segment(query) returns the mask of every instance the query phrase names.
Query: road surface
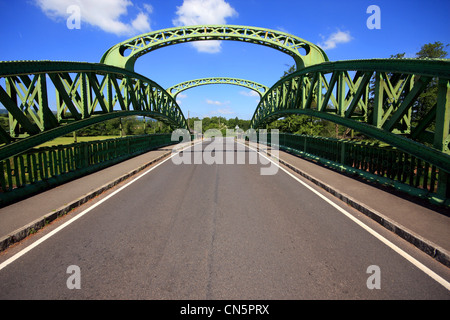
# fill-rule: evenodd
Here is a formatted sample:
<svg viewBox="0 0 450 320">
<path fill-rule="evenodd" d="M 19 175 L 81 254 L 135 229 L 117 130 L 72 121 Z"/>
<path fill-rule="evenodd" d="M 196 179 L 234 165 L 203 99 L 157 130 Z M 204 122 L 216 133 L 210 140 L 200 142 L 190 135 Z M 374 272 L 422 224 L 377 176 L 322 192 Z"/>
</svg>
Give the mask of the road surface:
<svg viewBox="0 0 450 320">
<path fill-rule="evenodd" d="M 179 154 L 151 168 L 136 179 L 126 182 L 48 226 L 43 230 L 3 253 L 0 257 L 0 299 L 298 299 L 450 299 L 448 284 L 450 273 L 448 269 L 362 215 L 310 185 L 276 167 L 274 174 L 262 175 L 261 168 L 275 168 L 261 157 L 256 164 L 252 163 L 253 151 L 234 144 L 233 150 L 228 150 L 222 140 L 216 138 L 214 146 L 207 141 L 183 151 L 183 159 L 191 159 L 191 164 L 177 164 L 181 158 Z M 221 164 L 209 162 L 223 156 Z M 235 164 L 229 164 L 232 155 Z M 351 219 L 355 216 L 361 224 Z"/>
</svg>

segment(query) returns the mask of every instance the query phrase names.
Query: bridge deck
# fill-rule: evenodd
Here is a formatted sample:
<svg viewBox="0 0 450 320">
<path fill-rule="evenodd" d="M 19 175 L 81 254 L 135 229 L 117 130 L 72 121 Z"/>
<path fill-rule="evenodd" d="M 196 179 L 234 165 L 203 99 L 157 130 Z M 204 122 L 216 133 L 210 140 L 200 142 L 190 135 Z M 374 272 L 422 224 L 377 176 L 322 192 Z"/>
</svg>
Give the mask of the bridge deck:
<svg viewBox="0 0 450 320">
<path fill-rule="evenodd" d="M 450 262 L 450 217 L 446 214 L 407 199 L 391 190 L 381 189 L 369 184 L 357 180 L 285 152 L 279 151 L 280 163 L 288 166 L 290 171 L 307 178 L 345 201 L 353 207 L 357 206 L 373 219 L 378 220 L 383 219 L 384 226 L 392 230 L 425 251 L 430 250 L 445 251 L 441 258 L 448 266 Z M 61 210 L 65 210 L 71 205 L 76 207 L 97 193 L 103 188 L 107 189 L 118 183 L 123 177 L 131 174 L 136 170 L 142 169 L 158 159 L 170 155 L 173 145 L 153 151 L 68 183 L 9 206 L 0 209 L 0 248 L 5 249 L 12 236 L 19 237 L 23 236 L 25 228 L 31 228 L 38 229 L 43 223 L 44 217 L 55 216 Z"/>
</svg>

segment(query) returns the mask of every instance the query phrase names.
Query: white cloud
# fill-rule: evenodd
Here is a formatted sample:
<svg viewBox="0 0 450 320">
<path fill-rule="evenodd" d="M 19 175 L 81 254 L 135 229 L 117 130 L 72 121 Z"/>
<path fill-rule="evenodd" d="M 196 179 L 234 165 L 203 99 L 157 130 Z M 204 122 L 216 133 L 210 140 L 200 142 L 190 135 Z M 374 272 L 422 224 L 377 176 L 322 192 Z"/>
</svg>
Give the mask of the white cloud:
<svg viewBox="0 0 450 320">
<path fill-rule="evenodd" d="M 221 105 L 225 105 L 231 103 L 228 101 L 224 102 L 209 100 L 211 99 L 207 99 L 206 102 L 207 104 L 221 106 Z"/>
<path fill-rule="evenodd" d="M 218 108 L 220 109 L 210 111 L 206 116 L 207 117 L 218 116 L 224 116 L 233 114 L 237 114 L 228 106 L 224 108 Z"/>
<path fill-rule="evenodd" d="M 341 31 L 339 30 L 334 33 L 331 34 L 323 43 L 319 44 L 324 50 L 336 48 L 337 44 L 346 43 L 350 42 L 353 38 L 351 36 L 349 31 Z M 322 38 L 324 38 L 323 35 Z"/>
<path fill-rule="evenodd" d="M 235 9 L 230 6 L 230 4 L 223 0 L 184 0 L 182 5 L 176 10 L 177 18 L 172 21 L 175 26 L 204 25 L 207 24 L 226 24 L 226 18 L 237 16 L 238 14 Z M 206 41 L 204 42 L 195 42 L 191 44 L 200 52 L 216 53 L 221 51 L 221 41 Z"/>
<path fill-rule="evenodd" d="M 221 41 L 215 40 L 210 40 L 206 42 L 195 42 L 191 44 L 194 47 L 199 51 L 197 52 L 212 53 L 216 53 L 220 52 L 222 48 L 221 45 Z"/>
<path fill-rule="evenodd" d="M 259 98 L 260 96 L 256 91 L 252 90 L 247 90 L 249 91 L 240 91 L 240 94 L 248 97 L 257 97 Z"/>
<path fill-rule="evenodd" d="M 153 13 L 153 9 L 152 5 L 145 3 L 144 2 L 143 6 L 146 11 L 150 14 Z"/>
<path fill-rule="evenodd" d="M 182 105 L 182 101 L 181 99 L 187 98 L 187 95 L 182 93 L 179 93 L 177 96 L 177 101 L 176 99 L 177 104 L 181 106 Z"/>
<path fill-rule="evenodd" d="M 131 23 L 133 29 L 141 33 L 143 33 L 151 30 L 148 18 L 148 16 L 142 12 L 140 13 L 139 13 L 135 20 L 132 21 L 132 25 Z"/>
<path fill-rule="evenodd" d="M 217 113 L 224 115 L 234 114 L 234 110 L 233 112 L 228 106 L 227 108 L 219 109 L 218 108 Z"/>
<path fill-rule="evenodd" d="M 134 4 L 129 0 L 76 0 L 35 0 L 36 3 L 46 15 L 52 18 L 61 18 L 66 19 L 70 16 L 67 12 L 67 8 L 72 5 L 77 5 L 80 9 L 82 23 L 85 23 L 97 27 L 106 32 L 118 35 L 125 35 L 129 36 L 137 34 L 151 31 L 149 15 L 153 10 L 152 6 L 148 4 L 143 4 L 145 13 L 142 11 L 129 23 L 122 22 L 120 17 L 128 15 L 128 8 Z"/>
</svg>

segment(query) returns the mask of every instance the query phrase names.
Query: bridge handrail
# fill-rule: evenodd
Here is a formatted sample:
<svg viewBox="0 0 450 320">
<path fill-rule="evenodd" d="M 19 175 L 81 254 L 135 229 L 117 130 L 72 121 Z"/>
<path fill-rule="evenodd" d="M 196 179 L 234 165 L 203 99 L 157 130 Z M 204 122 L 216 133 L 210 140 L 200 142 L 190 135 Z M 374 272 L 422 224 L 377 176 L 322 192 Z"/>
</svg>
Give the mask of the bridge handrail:
<svg viewBox="0 0 450 320">
<path fill-rule="evenodd" d="M 298 155 L 331 168 L 340 172 L 346 172 L 352 175 L 357 175 L 368 181 L 394 188 L 418 198 L 427 199 L 436 204 L 450 206 L 450 195 L 440 195 L 436 194 L 439 184 L 438 177 L 442 173 L 440 169 L 427 162 L 391 146 L 377 142 L 363 141 L 322 137 L 300 134 L 284 133 L 280 132 L 277 141 L 278 145 L 272 145 L 271 135 L 267 135 L 264 142 L 268 144 Z"/>
<path fill-rule="evenodd" d="M 142 135 L 74 143 L 65 145 L 58 145 L 36 148 L 4 160 L 0 160 L 0 207 L 4 206 L 23 198 L 82 176 L 96 171 L 145 152 L 178 142 L 171 140 L 171 134 L 153 134 L 151 135 Z"/>
</svg>

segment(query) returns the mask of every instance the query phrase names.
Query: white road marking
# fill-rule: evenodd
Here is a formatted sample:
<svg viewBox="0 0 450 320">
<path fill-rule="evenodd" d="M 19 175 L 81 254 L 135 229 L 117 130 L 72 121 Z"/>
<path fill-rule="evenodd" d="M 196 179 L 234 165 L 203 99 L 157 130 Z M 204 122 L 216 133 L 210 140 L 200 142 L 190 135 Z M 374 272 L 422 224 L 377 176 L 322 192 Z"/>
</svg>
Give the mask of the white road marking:
<svg viewBox="0 0 450 320">
<path fill-rule="evenodd" d="M 282 170 L 297 181 L 335 208 L 340 212 L 364 229 L 386 245 L 403 257 L 419 269 L 443 286 L 448 290 L 450 290 L 450 283 L 440 276 L 407 253 L 391 242 L 368 226 L 356 218 L 351 214 L 347 211 L 336 204 L 316 190 L 307 184 L 291 173 L 286 169 L 280 166 L 279 163 L 274 161 L 259 151 L 248 146 L 247 147 L 252 150 L 255 151 L 276 165 Z"/>
</svg>

